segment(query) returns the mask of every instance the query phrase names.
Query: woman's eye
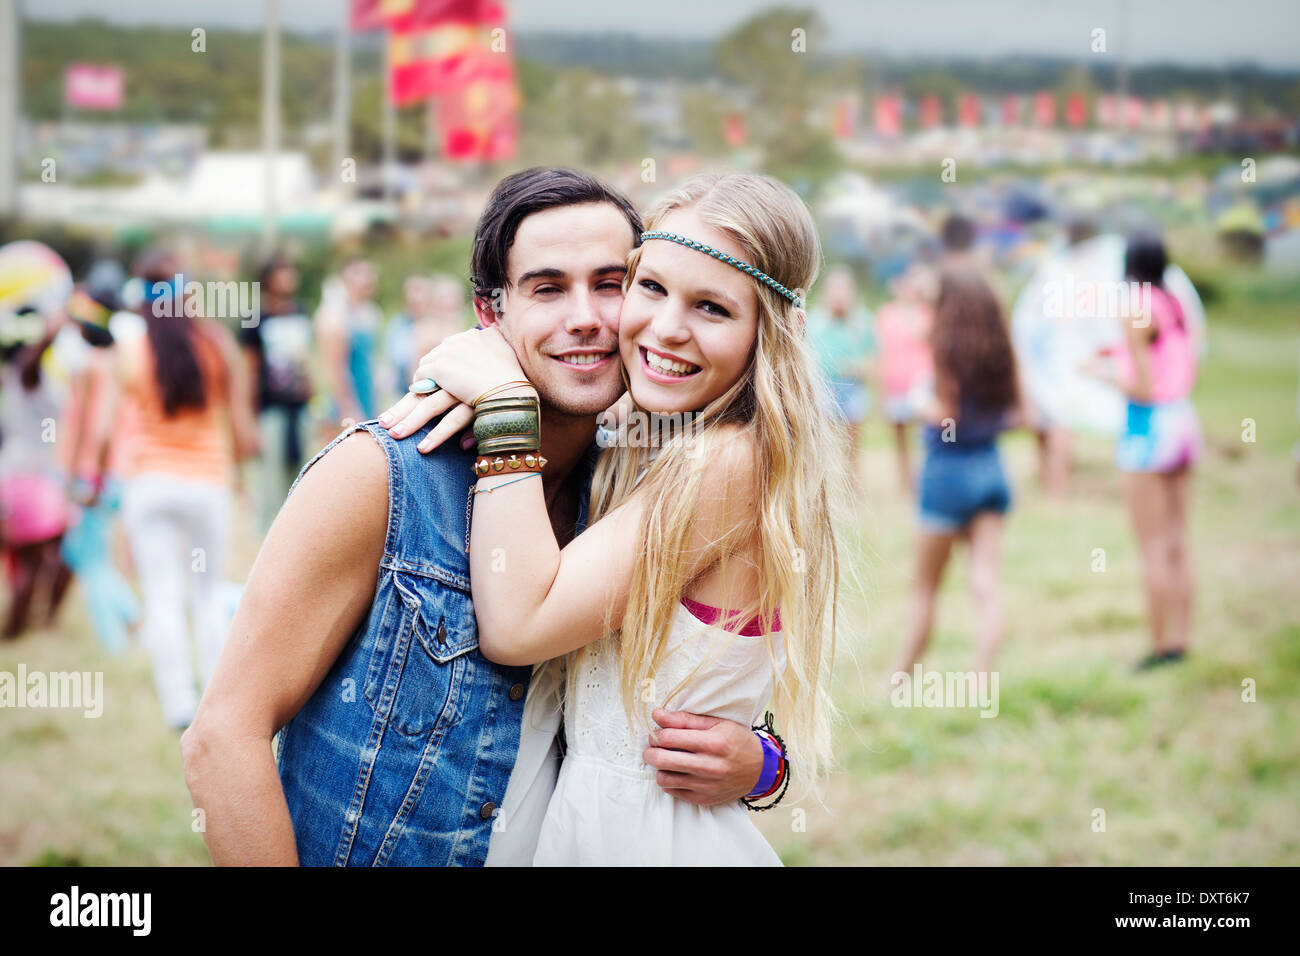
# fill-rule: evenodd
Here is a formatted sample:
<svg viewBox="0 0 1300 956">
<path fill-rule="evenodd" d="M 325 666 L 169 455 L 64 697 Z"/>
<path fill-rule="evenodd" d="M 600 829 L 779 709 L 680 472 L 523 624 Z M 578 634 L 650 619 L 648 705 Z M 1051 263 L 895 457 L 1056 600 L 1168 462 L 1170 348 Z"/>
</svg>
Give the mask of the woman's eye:
<svg viewBox="0 0 1300 956">
<path fill-rule="evenodd" d="M 640 286 L 644 288 L 648 291 L 655 294 L 665 294 L 665 291 L 661 285 L 653 280 L 644 279 L 639 282 Z"/>
<path fill-rule="evenodd" d="M 725 308 L 710 301 L 706 300 L 700 303 L 700 307 L 709 314 L 721 317 L 730 317 L 730 312 Z"/>
</svg>

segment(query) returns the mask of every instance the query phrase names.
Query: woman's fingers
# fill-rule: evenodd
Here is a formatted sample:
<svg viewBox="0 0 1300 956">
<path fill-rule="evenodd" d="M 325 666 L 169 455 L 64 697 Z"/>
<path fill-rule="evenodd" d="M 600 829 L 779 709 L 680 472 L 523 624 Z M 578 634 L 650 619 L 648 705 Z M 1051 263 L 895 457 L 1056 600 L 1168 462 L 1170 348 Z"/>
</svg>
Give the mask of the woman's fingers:
<svg viewBox="0 0 1300 956">
<path fill-rule="evenodd" d="M 439 391 L 427 396 L 416 396 L 417 402 L 404 418 L 389 428 L 389 434 L 394 438 L 404 438 L 416 432 L 434 418 L 458 403 L 456 398 L 443 391 Z"/>
<path fill-rule="evenodd" d="M 378 422 L 387 428 L 405 418 L 414 408 L 419 401 L 420 397 L 408 391 L 403 397 L 378 416 Z"/>
<path fill-rule="evenodd" d="M 419 452 L 427 453 L 436 448 L 449 438 L 473 423 L 475 415 L 473 408 L 464 404 L 460 404 L 448 412 L 421 442 L 418 447 Z"/>
</svg>

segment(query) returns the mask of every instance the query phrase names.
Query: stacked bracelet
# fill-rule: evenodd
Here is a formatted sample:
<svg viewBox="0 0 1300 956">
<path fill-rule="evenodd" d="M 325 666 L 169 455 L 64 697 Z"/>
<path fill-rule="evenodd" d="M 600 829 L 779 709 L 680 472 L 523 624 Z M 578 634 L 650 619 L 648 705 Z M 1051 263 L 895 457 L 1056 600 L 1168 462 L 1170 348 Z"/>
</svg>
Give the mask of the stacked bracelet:
<svg viewBox="0 0 1300 956">
<path fill-rule="evenodd" d="M 481 400 L 476 407 L 473 430 L 479 454 L 493 457 L 506 453 L 536 453 L 540 447 L 540 414 L 538 397 L 534 395 Z"/>
<path fill-rule="evenodd" d="M 755 790 L 740 800 L 749 809 L 756 812 L 766 811 L 781 803 L 789 784 L 789 769 L 784 742 L 771 727 L 773 716 L 769 711 L 765 716 L 763 724 L 752 728 L 759 739 L 764 751 L 764 768 Z M 756 806 L 753 801 L 768 799 L 776 794 L 775 800 L 765 806 Z"/>
</svg>

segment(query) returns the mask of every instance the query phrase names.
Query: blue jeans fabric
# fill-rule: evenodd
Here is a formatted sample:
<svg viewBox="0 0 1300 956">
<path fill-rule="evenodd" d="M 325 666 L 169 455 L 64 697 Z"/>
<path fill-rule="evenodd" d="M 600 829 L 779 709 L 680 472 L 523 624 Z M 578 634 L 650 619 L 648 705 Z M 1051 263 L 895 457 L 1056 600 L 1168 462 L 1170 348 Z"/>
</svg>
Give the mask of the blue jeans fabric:
<svg viewBox="0 0 1300 956">
<path fill-rule="evenodd" d="M 920 522 L 925 529 L 941 533 L 955 533 L 964 529 L 978 513 L 986 511 L 1004 513 L 1010 508 L 1012 493 L 996 444 L 989 442 L 974 446 L 959 446 L 944 450 L 928 445 L 919 481 L 919 499 Z"/>
<path fill-rule="evenodd" d="M 374 421 L 349 428 L 303 468 L 303 473 L 344 436 L 363 428 L 382 446 L 388 461 L 389 489 L 388 529 L 372 609 L 309 701 L 277 736 L 278 769 L 293 823 L 300 862 L 305 865 L 482 865 L 487 855 L 494 816 L 503 799 L 516 757 L 530 667 L 503 667 L 481 656 L 469 581 L 467 509 L 471 494 L 473 456 L 453 441 L 424 456 L 416 448 L 430 426 L 398 442 Z M 578 530 L 586 523 L 586 493 L 581 497 Z"/>
</svg>

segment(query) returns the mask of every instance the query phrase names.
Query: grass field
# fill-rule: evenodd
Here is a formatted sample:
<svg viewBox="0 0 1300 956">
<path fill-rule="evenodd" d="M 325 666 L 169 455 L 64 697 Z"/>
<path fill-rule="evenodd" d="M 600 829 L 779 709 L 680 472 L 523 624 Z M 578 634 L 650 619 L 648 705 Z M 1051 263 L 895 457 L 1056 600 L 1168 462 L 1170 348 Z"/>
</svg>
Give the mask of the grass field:
<svg viewBox="0 0 1300 956">
<path fill-rule="evenodd" d="M 845 717 L 837 732 L 839 764 L 820 803 L 805 797 L 756 818 L 788 864 L 1300 864 L 1300 488 L 1290 450 L 1298 436 L 1296 405 L 1299 294 L 1256 298 L 1242 282 L 1211 304 L 1211 352 L 1195 396 L 1210 448 L 1194 481 L 1192 530 L 1199 586 L 1191 656 L 1182 664 L 1139 675 L 1131 670 L 1147 644 L 1134 544 L 1122 508 L 1109 442 L 1084 441 L 1069 502 L 1057 508 L 1037 493 L 1031 440 L 1020 433 L 1003 439 L 1018 495 L 1006 530 L 1004 579 L 1009 629 L 999 666 L 999 716 L 986 720 L 975 710 L 891 707 L 885 684 L 906 625 L 912 542 L 912 504 L 901 494 L 881 423 L 870 423 L 861 464 L 865 488 L 858 527 L 846 530 L 866 592 L 847 596 L 835 678 L 835 697 Z M 0 646 L 0 670 L 103 670 L 107 703 L 98 720 L 56 709 L 0 712 L 0 864 L 206 864 L 181 772 L 176 734 L 165 731 L 142 650 L 112 660 L 97 649 L 75 592 L 57 629 Z M 971 610 L 960 553 L 950 569 L 926 668 L 963 671 L 971 667 Z M 251 562 L 255 542 L 245 529 L 231 576 L 240 580 Z M 1105 549 L 1106 571 L 1092 570 L 1096 547 Z M 1256 442 L 1241 440 L 1246 418 L 1254 420 Z M 1253 681 L 1256 700 L 1242 700 L 1246 680 Z"/>
</svg>

